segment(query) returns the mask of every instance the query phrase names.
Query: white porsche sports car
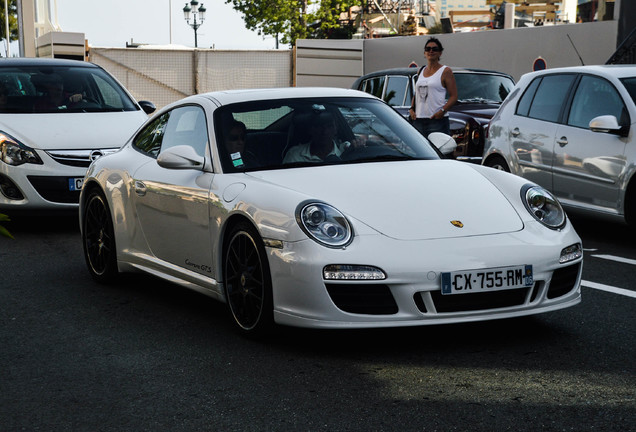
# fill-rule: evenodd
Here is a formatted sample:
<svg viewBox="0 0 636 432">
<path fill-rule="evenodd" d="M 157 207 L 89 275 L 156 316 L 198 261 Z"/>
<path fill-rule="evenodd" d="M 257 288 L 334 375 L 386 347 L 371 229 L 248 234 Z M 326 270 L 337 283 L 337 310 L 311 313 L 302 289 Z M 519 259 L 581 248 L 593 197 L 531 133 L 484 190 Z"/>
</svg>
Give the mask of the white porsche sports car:
<svg viewBox="0 0 636 432">
<path fill-rule="evenodd" d="M 409 326 L 506 318 L 552 311 L 575 305 L 581 301 L 582 243 L 556 199 L 543 188 L 511 174 L 476 165 L 442 159 L 441 153 L 392 108 L 373 96 L 353 90 L 317 88 L 294 88 L 219 92 L 188 97 L 160 110 L 118 152 L 98 158 L 88 169 L 80 199 L 80 223 L 88 271 L 99 282 L 110 282 L 123 271 L 142 271 L 175 282 L 226 302 L 239 330 L 257 334 L 278 324 L 319 328 L 351 328 Z M 444 148 L 450 137 L 440 134 L 430 138 Z"/>
</svg>

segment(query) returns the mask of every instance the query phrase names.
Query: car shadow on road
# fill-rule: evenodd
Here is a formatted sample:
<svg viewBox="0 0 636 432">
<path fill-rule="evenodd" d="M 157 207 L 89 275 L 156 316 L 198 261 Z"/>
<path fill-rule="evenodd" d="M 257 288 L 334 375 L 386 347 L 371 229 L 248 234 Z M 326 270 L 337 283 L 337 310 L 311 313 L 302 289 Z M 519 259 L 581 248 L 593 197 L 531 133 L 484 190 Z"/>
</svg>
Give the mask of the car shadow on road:
<svg viewBox="0 0 636 432">
<path fill-rule="evenodd" d="M 27 213 L 6 211 L 0 211 L 0 213 L 6 214 L 10 220 L 1 224 L 14 236 L 21 233 L 46 232 L 79 232 L 79 225 L 78 212 L 76 211 L 58 212 L 31 212 Z"/>
<path fill-rule="evenodd" d="M 610 221 L 600 218 L 577 214 L 568 214 L 569 219 L 577 232 L 584 242 L 584 247 L 586 242 L 609 242 L 621 245 L 624 244 L 631 244 L 636 238 L 636 230 L 622 223 L 614 221 Z"/>
<path fill-rule="evenodd" d="M 293 339 L 293 349 L 313 351 L 330 350 L 335 348 L 340 354 L 356 354 L 364 353 L 376 355 L 389 351 L 394 354 L 399 352 L 408 353 L 461 352 L 505 349 L 558 339 L 569 332 L 566 328 L 542 320 L 536 317 L 522 317 L 518 318 L 456 324 L 449 324 L 394 328 L 350 330 L 320 330 L 280 328 L 278 336 L 268 342 L 284 347 Z"/>
</svg>

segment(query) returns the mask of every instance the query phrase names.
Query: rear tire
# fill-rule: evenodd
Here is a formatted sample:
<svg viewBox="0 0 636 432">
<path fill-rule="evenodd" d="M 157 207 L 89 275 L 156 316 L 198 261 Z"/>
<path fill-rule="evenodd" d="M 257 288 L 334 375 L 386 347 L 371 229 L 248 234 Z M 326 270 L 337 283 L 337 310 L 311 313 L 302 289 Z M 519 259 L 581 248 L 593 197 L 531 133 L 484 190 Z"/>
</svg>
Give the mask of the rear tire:
<svg viewBox="0 0 636 432">
<path fill-rule="evenodd" d="M 248 335 L 264 335 L 270 332 L 274 327 L 273 312 L 273 301 L 271 277 L 264 244 L 253 226 L 247 222 L 240 222 L 229 230 L 225 244 L 223 265 L 225 284 L 225 294 L 230 313 L 235 323 L 241 332 Z"/>
<path fill-rule="evenodd" d="M 94 189 L 89 194 L 83 212 L 84 216 L 83 220 L 82 235 L 84 254 L 87 266 L 92 277 L 97 282 L 106 284 L 114 281 L 118 274 L 115 239 L 113 225 L 109 207 L 105 197 L 101 191 Z"/>
<path fill-rule="evenodd" d="M 510 172 L 510 169 L 504 158 L 500 156 L 492 156 L 486 161 L 484 165 L 495 169 L 507 172 Z"/>
</svg>

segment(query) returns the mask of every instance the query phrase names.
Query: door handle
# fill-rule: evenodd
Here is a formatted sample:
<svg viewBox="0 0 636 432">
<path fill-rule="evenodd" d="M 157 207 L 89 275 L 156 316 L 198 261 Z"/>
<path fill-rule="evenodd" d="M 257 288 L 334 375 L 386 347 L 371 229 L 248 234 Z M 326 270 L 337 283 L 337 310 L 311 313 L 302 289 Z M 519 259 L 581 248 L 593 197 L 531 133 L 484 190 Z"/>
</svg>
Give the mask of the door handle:
<svg viewBox="0 0 636 432">
<path fill-rule="evenodd" d="M 516 127 L 511 131 L 511 135 L 515 137 L 518 137 L 516 136 L 520 135 L 520 131 L 518 127 Z"/>
<path fill-rule="evenodd" d="M 138 196 L 145 196 L 147 190 L 146 186 L 142 181 L 137 180 L 134 182 L 134 186 L 135 192 Z"/>
<path fill-rule="evenodd" d="M 562 137 L 556 141 L 561 147 L 563 147 L 567 145 L 568 143 L 567 137 L 564 136 Z"/>
</svg>

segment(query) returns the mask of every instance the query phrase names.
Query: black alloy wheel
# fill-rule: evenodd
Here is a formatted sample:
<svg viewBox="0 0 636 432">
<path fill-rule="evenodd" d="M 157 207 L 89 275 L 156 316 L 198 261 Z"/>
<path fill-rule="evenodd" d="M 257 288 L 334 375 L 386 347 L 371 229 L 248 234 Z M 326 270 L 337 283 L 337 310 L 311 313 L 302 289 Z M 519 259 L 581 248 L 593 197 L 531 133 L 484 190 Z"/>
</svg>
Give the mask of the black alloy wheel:
<svg viewBox="0 0 636 432">
<path fill-rule="evenodd" d="M 269 332 L 273 327 L 273 307 L 271 278 L 265 250 L 263 243 L 256 231 L 249 223 L 241 222 L 233 227 L 228 233 L 224 251 L 225 294 L 231 315 L 242 332 L 246 334 L 260 335 Z"/>
<path fill-rule="evenodd" d="M 115 240 L 112 219 L 108 205 L 105 198 L 102 193 L 97 190 L 94 190 L 89 193 L 84 210 L 83 226 L 82 233 L 85 259 L 90 273 L 94 280 L 101 283 L 108 283 L 113 281 L 118 273 L 116 258 Z"/>
</svg>

